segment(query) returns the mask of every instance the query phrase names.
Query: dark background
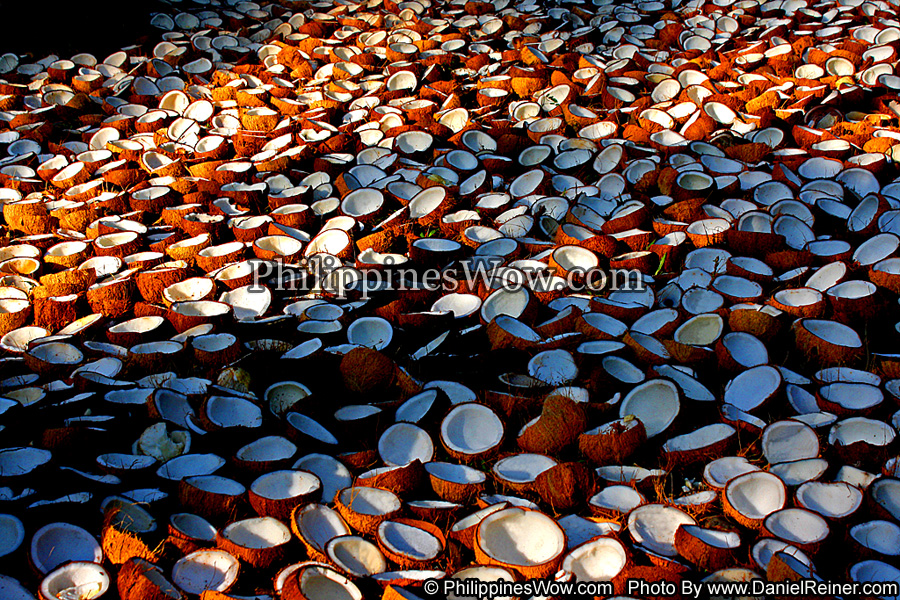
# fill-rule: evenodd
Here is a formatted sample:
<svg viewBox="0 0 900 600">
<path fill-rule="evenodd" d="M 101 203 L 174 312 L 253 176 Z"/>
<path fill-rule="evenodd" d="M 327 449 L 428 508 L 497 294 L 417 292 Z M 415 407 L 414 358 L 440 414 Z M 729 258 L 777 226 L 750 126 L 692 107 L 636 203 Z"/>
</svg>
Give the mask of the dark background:
<svg viewBox="0 0 900 600">
<path fill-rule="evenodd" d="M 71 0 L 67 2 L 55 0 L 0 0 L 0 53 L 30 54 L 36 60 L 55 52 L 63 59 L 80 52 L 92 53 L 100 62 L 108 55 L 126 46 L 139 43 L 152 33 L 157 40 L 163 31 L 149 26 L 150 14 L 161 11 L 166 6 L 154 0 Z"/>
</svg>

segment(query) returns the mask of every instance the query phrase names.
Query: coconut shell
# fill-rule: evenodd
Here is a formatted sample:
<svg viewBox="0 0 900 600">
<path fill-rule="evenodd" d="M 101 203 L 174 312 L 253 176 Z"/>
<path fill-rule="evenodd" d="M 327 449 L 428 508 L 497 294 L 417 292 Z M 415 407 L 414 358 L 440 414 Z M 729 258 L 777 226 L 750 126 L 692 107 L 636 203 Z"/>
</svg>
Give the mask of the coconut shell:
<svg viewBox="0 0 900 600">
<path fill-rule="evenodd" d="M 132 307 L 132 301 L 135 289 L 134 280 L 130 277 L 115 280 L 111 283 L 94 286 L 87 290 L 86 298 L 93 312 L 102 314 L 110 318 L 118 318 L 128 313 Z"/>
<path fill-rule="evenodd" d="M 579 436 L 578 441 L 579 450 L 586 458 L 597 465 L 620 464 L 626 464 L 626 460 L 640 448 L 647 438 L 645 428 L 640 419 L 635 418 L 629 421 L 621 420 L 613 422 L 610 427 L 610 431 L 593 434 L 584 433 Z"/>
<path fill-rule="evenodd" d="M 690 529 L 679 526 L 675 534 L 675 547 L 680 556 L 706 571 L 714 571 L 732 566 L 737 563 L 736 548 L 724 548 L 708 543 L 689 533 Z"/>
<path fill-rule="evenodd" d="M 162 291 L 171 285 L 187 278 L 188 274 L 187 264 L 183 262 L 171 262 L 150 270 L 138 273 L 135 277 L 135 285 L 142 298 L 149 303 L 162 303 Z"/>
<path fill-rule="evenodd" d="M 233 555 L 243 562 L 255 569 L 264 570 L 268 570 L 278 566 L 283 565 L 287 554 L 286 544 L 282 544 L 263 548 L 249 548 L 236 544 L 218 532 L 216 536 L 216 544 L 218 548 Z"/>
<path fill-rule="evenodd" d="M 583 463 L 568 462 L 559 464 L 539 474 L 534 483 L 534 489 L 546 505 L 556 514 L 564 514 L 572 512 L 577 512 L 586 505 L 586 500 L 594 495 L 597 485 L 594 471 Z"/>
<path fill-rule="evenodd" d="M 172 596 L 160 586 L 159 579 L 165 579 L 162 569 L 142 558 L 131 558 L 122 565 L 117 576 L 116 583 L 119 596 L 123 600 L 172 600 Z"/>
<path fill-rule="evenodd" d="M 190 484 L 187 477 L 178 483 L 178 499 L 181 506 L 186 510 L 207 518 L 218 519 L 229 519 L 240 513 L 245 500 L 244 494 L 232 495 L 211 492 Z"/>
<path fill-rule="evenodd" d="M 553 394 L 544 400 L 541 416 L 535 423 L 527 427 L 519 436 L 517 441 L 520 448 L 526 452 L 530 452 L 542 454 L 555 454 L 575 442 L 586 427 L 586 417 L 583 406 L 567 397 Z"/>
<path fill-rule="evenodd" d="M 152 563 L 157 561 L 159 557 L 159 551 L 158 542 L 153 540 L 151 536 L 130 530 L 124 523 L 117 520 L 116 515 L 117 511 L 112 511 L 106 516 L 101 538 L 101 545 L 105 556 L 112 564 L 121 565 L 132 559 L 142 559 Z"/>
<path fill-rule="evenodd" d="M 434 559 L 428 560 L 419 560 L 405 554 L 399 553 L 394 551 L 382 540 L 381 536 L 376 536 L 379 549 L 381 550 L 385 557 L 402 569 L 425 569 L 434 567 L 440 555 Z M 438 539 L 442 548 L 446 547 L 447 541 L 441 529 L 430 522 L 405 518 L 395 518 L 390 521 L 419 529 Z"/>
<path fill-rule="evenodd" d="M 366 477 L 358 477 L 355 481 L 356 486 L 375 487 L 388 490 L 402 497 L 409 494 L 419 488 L 425 479 L 426 473 L 421 461 L 417 459 L 407 465 L 395 468 Z"/>
<path fill-rule="evenodd" d="M 41 285 L 46 289 L 49 295 L 54 296 L 64 296 L 70 294 L 78 294 L 87 290 L 96 280 L 96 274 L 94 270 L 90 269 L 83 270 L 78 269 L 74 270 L 66 270 L 53 274 L 41 276 L 40 281 Z"/>
<path fill-rule="evenodd" d="M 345 386 L 352 392 L 362 394 L 382 392 L 389 388 L 396 380 L 396 368 L 394 362 L 388 357 L 380 352 L 367 348 L 355 348 L 343 356 L 340 365 L 340 370 Z"/>
</svg>

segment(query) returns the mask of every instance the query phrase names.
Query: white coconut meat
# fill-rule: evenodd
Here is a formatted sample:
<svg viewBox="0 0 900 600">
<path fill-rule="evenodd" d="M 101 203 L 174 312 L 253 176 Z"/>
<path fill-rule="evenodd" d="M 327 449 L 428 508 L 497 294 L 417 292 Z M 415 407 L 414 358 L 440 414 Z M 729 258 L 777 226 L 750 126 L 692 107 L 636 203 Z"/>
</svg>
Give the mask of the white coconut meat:
<svg viewBox="0 0 900 600">
<path fill-rule="evenodd" d="M 780 478 L 787 485 L 791 487 L 795 487 L 807 482 L 819 479 L 828 469 L 830 465 L 827 460 L 819 458 L 806 459 L 780 463 L 771 465 L 768 471 Z"/>
<path fill-rule="evenodd" d="M 416 561 L 428 561 L 437 557 L 443 550 L 443 545 L 440 539 L 430 532 L 410 524 L 387 520 L 379 525 L 377 532 L 379 542 L 392 553 L 400 555 Z"/>
<path fill-rule="evenodd" d="M 395 421 L 400 422 L 417 423 L 423 419 L 435 405 L 439 392 L 435 389 L 430 389 L 422 392 L 411 397 L 398 407 L 395 413 Z"/>
<path fill-rule="evenodd" d="M 788 508 L 771 513 L 764 521 L 764 528 L 771 534 L 789 543 L 803 546 L 824 541 L 830 533 L 830 529 L 825 519 L 816 513 L 802 508 Z"/>
<path fill-rule="evenodd" d="M 218 455 L 210 454 L 185 454 L 180 456 L 173 458 L 162 465 L 157 469 L 156 474 L 162 478 L 174 481 L 179 481 L 187 477 L 206 475 L 210 475 L 225 465 L 226 460 Z"/>
<path fill-rule="evenodd" d="M 70 562 L 49 573 L 41 582 L 39 590 L 42 598 L 46 599 L 75 600 L 100 597 L 106 593 L 110 586 L 110 578 L 108 573 L 101 565 L 90 562 Z"/>
<path fill-rule="evenodd" d="M 564 529 L 567 539 L 567 548 L 571 550 L 599 536 L 603 536 L 620 531 L 622 526 L 612 521 L 594 520 L 577 515 L 572 514 L 561 517 L 557 520 L 558 524 Z"/>
<path fill-rule="evenodd" d="M 8 352 L 19 354 L 26 351 L 32 341 L 51 335 L 49 331 L 42 327 L 28 326 L 15 329 L 7 333 L 0 338 L 0 348 Z"/>
<path fill-rule="evenodd" d="M 396 423 L 383 432 L 378 442 L 378 453 L 382 460 L 389 466 L 404 466 L 416 460 L 425 463 L 430 461 L 434 453 L 434 444 L 429 435 L 424 429 L 409 423 Z"/>
<path fill-rule="evenodd" d="M 723 398 L 725 402 L 745 412 L 751 412 L 773 397 L 780 389 L 782 385 L 782 376 L 779 370 L 767 365 L 752 368 L 742 372 L 727 384 Z"/>
<path fill-rule="evenodd" d="M 622 321 L 601 313 L 589 313 L 582 315 L 583 321 L 589 326 L 607 336 L 614 338 L 619 338 L 626 332 L 628 328 Z"/>
<path fill-rule="evenodd" d="M 538 353 L 528 362 L 528 375 L 544 383 L 555 386 L 567 384 L 574 380 L 578 375 L 578 368 L 572 355 L 567 350 L 557 349 Z"/>
<path fill-rule="evenodd" d="M 610 581 L 622 572 L 628 561 L 628 557 L 625 547 L 617 539 L 610 537 L 601 537 L 578 546 L 578 547 L 564 557 L 561 567 L 574 575 L 577 581 Z"/>
<path fill-rule="evenodd" d="M 827 385 L 820 388 L 819 393 L 820 397 L 827 402 L 831 402 L 848 411 L 859 411 L 871 409 L 878 406 L 883 401 L 883 393 L 878 387 L 861 383 L 845 383 L 841 382 Z"/>
<path fill-rule="evenodd" d="M 236 427 L 256 428 L 262 425 L 262 412 L 259 406 L 248 400 L 241 398 L 229 396 L 213 396 L 208 399 L 205 407 L 206 417 L 214 424 L 221 428 Z"/>
<path fill-rule="evenodd" d="M 665 431 L 674 421 L 680 412 L 680 404 L 678 388 L 671 381 L 664 379 L 653 379 L 639 385 L 632 389 L 621 402 L 619 410 L 620 419 L 630 415 L 640 419 L 644 425 L 647 433 L 647 437 L 651 438 Z"/>
<path fill-rule="evenodd" d="M 694 376 L 689 373 L 667 364 L 656 367 L 655 370 L 660 376 L 668 378 L 675 382 L 687 399 L 703 402 L 711 402 L 717 399 L 714 394 Z"/>
<path fill-rule="evenodd" d="M 631 486 L 623 485 L 610 485 L 605 488 L 590 498 L 588 503 L 591 508 L 605 512 L 615 512 L 624 514 L 641 505 L 646 503 L 646 498 Z"/>
<path fill-rule="evenodd" d="M 186 513 L 176 513 L 170 516 L 170 526 L 182 535 L 196 541 L 209 544 L 214 543 L 217 531 L 216 528 L 205 519 L 197 515 Z"/>
<path fill-rule="evenodd" d="M 734 531 L 727 531 L 704 528 L 697 525 L 682 525 L 681 527 L 691 536 L 701 541 L 706 545 L 716 548 L 735 549 L 739 548 L 741 543 L 740 535 Z"/>
<path fill-rule="evenodd" d="M 717 423 L 708 425 L 694 431 L 671 438 L 663 444 L 662 448 L 664 452 L 671 453 L 679 452 L 696 453 L 714 445 L 728 440 L 736 434 L 736 430 L 728 424 Z"/>
<path fill-rule="evenodd" d="M 166 423 L 156 423 L 144 430 L 137 442 L 137 452 L 150 456 L 161 462 L 180 456 L 191 449 L 191 435 L 189 431 L 170 431 Z"/>
<path fill-rule="evenodd" d="M 286 544 L 291 538 L 291 532 L 285 525 L 276 519 L 269 517 L 259 517 L 232 522 L 219 532 L 222 537 L 241 547 L 255 550 L 272 548 Z"/>
<path fill-rule="evenodd" d="M 850 349 L 862 347 L 862 342 L 857 332 L 846 325 L 834 321 L 817 319 L 805 319 L 798 324 L 817 337 L 831 344 Z"/>
<path fill-rule="evenodd" d="M 472 566 L 458 571 L 450 576 L 453 579 L 467 580 L 472 579 L 480 581 L 489 582 L 501 581 L 506 582 L 513 582 L 517 580 L 510 570 L 500 567 L 478 566 Z M 451 593 L 446 596 L 447 600 L 464 600 L 472 597 L 470 596 L 461 596 Z M 515 600 L 513 597 L 503 596 L 498 596 L 493 600 Z"/>
<path fill-rule="evenodd" d="M 807 425 L 795 420 L 782 420 L 771 424 L 763 431 L 762 444 L 763 453 L 769 464 L 775 464 L 813 458 L 817 457 L 819 453 L 819 442 L 818 437 L 813 429 Z"/>
<path fill-rule="evenodd" d="M 333 457 L 325 454 L 308 454 L 295 462 L 292 468 L 306 471 L 315 475 L 320 481 L 322 488 L 322 497 L 324 502 L 332 502 L 337 491 L 349 487 L 352 482 L 352 475 L 345 465 Z"/>
<path fill-rule="evenodd" d="M 388 515 L 397 511 L 401 508 L 400 499 L 393 493 L 384 489 L 357 486 L 357 487 L 346 488 L 339 493 L 340 502 L 356 513 L 373 516 L 379 516 Z"/>
<path fill-rule="evenodd" d="M 72 561 L 101 563 L 103 559 L 103 553 L 99 544 L 91 534 L 83 528 L 68 523 L 59 522 L 46 525 L 38 530 L 31 538 L 30 549 L 30 561 L 42 573 L 48 573 L 62 564 Z"/>
<path fill-rule="evenodd" d="M 155 457 L 147 455 L 140 455 L 117 453 L 107 453 L 96 457 L 97 464 L 104 468 L 123 471 L 128 470 L 138 471 L 153 466 L 158 461 Z"/>
<path fill-rule="evenodd" d="M 725 487 L 725 497 L 736 512 L 748 519 L 759 520 L 784 507 L 787 500 L 787 493 L 784 483 L 776 476 L 770 473 L 762 471 L 753 471 L 731 479 Z"/>
<path fill-rule="evenodd" d="M 187 555 L 176 562 L 172 569 L 172 582 L 179 588 L 189 594 L 200 595 L 204 591 L 210 590 L 220 592 L 226 592 L 235 582 L 239 572 L 239 564 L 238 559 L 226 552 L 219 550 L 198 550 Z"/>
<path fill-rule="evenodd" d="M 565 533 L 554 520 L 540 512 L 516 507 L 500 510 L 487 516 L 479 523 L 475 541 L 489 557 L 501 564 L 522 567 L 541 565 L 556 559 L 565 551 L 566 545 Z"/>
<path fill-rule="evenodd" d="M 493 466 L 492 470 L 495 475 L 502 480 L 519 484 L 531 483 L 543 472 L 557 465 L 557 461 L 547 455 L 523 453 L 507 457 L 500 460 Z"/>
<path fill-rule="evenodd" d="M 502 422 L 493 410 L 483 405 L 475 403 L 463 403 L 454 407 L 442 421 L 440 430 L 443 444 L 451 450 L 465 455 L 474 456 L 490 450 L 499 445 L 504 435 L 504 427 Z"/>
<path fill-rule="evenodd" d="M 362 600 L 363 596 L 359 589 L 347 578 L 326 566 L 315 565 L 303 568 L 299 581 L 300 591 L 307 600 Z"/>
<path fill-rule="evenodd" d="M 60 367 L 77 365 L 84 360 L 84 355 L 79 349 L 70 344 L 59 342 L 46 342 L 26 351 L 27 354 L 37 360 L 51 365 Z"/>
<path fill-rule="evenodd" d="M 455 318 L 460 319 L 473 315 L 481 309 L 482 301 L 478 296 L 471 294 L 452 293 L 443 296 L 431 305 L 430 311 L 435 312 L 449 312 L 453 314 Z"/>
<path fill-rule="evenodd" d="M 900 526 L 893 522 L 882 520 L 872 520 L 852 526 L 849 532 L 850 537 L 865 548 L 886 556 L 893 557 L 900 555 Z"/>
<path fill-rule="evenodd" d="M 219 301 L 231 307 L 235 318 L 242 321 L 259 319 L 266 313 L 271 303 L 272 297 L 271 292 L 268 287 L 256 285 L 246 285 L 220 295 Z"/>
<path fill-rule="evenodd" d="M 338 512 L 331 508 L 320 504 L 309 504 L 294 514 L 294 524 L 304 540 L 319 552 L 324 553 L 328 542 L 337 537 L 350 535 L 350 529 Z"/>
<path fill-rule="evenodd" d="M 377 317 L 363 317 L 354 321 L 347 329 L 347 339 L 350 344 L 363 346 L 377 350 L 382 350 L 391 344 L 393 337 L 393 328 L 389 322 L 384 319 Z"/>
<path fill-rule="evenodd" d="M 287 414 L 286 420 L 288 424 L 299 432 L 322 443 L 334 446 L 339 443 L 336 437 L 316 421 L 309 417 L 300 413 L 295 412 L 291 412 Z"/>
<path fill-rule="evenodd" d="M 7 600 L 35 600 L 34 595 L 24 586 L 17 580 L 9 576 L 4 575 L 0 575 L 0 595 Z"/>
<path fill-rule="evenodd" d="M 593 252 L 579 246 L 567 245 L 556 248 L 552 254 L 552 259 L 564 273 L 574 270 L 584 273 L 590 269 L 595 268 L 599 265 L 599 259 Z"/>
<path fill-rule="evenodd" d="M 30 473 L 49 462 L 52 458 L 52 453 L 47 450 L 30 447 L 13 447 L 0 450 L 0 477 L 11 477 L 24 475 Z"/>
<path fill-rule="evenodd" d="M 250 486 L 251 491 L 261 497 L 273 500 L 280 500 L 310 495 L 321 489 L 320 479 L 311 473 L 298 470 L 282 470 L 266 473 L 257 478 Z"/>
<path fill-rule="evenodd" d="M 265 436 L 254 441 L 240 448 L 235 454 L 235 458 L 241 461 L 262 463 L 285 460 L 292 458 L 297 453 L 297 446 L 285 438 L 280 436 Z"/>
<path fill-rule="evenodd" d="M 876 560 L 866 560 L 854 564 L 849 571 L 850 579 L 855 582 L 890 582 L 900 585 L 900 569 L 887 563 Z M 896 596 L 881 596 L 885 600 L 892 598 L 896 598 Z"/>
<path fill-rule="evenodd" d="M 24 541 L 25 535 L 25 528 L 22 522 L 18 517 L 8 514 L 0 514 L 0 557 L 5 556 L 15 551 L 21 546 Z M 41 571 L 46 573 L 46 570 Z"/>
<path fill-rule="evenodd" d="M 346 535 L 331 539 L 326 545 L 325 553 L 337 567 L 354 577 L 368 577 L 375 574 L 384 572 L 387 568 L 388 564 L 380 549 L 373 543 L 361 537 L 354 535 Z"/>
<path fill-rule="evenodd" d="M 723 345 L 727 349 L 731 356 L 740 367 L 749 368 L 765 365 L 769 362 L 769 356 L 766 346 L 759 339 L 752 335 L 744 332 L 732 332 L 724 336 L 722 340 Z"/>
<path fill-rule="evenodd" d="M 484 483 L 487 477 L 485 473 L 474 468 L 463 465 L 451 463 L 434 461 L 425 464 L 425 470 L 432 476 L 442 480 L 460 484 L 477 484 Z"/>
<path fill-rule="evenodd" d="M 715 343 L 721 335 L 724 327 L 724 323 L 722 317 L 714 313 L 704 313 L 693 317 L 685 322 L 675 332 L 674 337 L 675 341 L 685 344 L 696 346 L 708 346 Z"/>
<path fill-rule="evenodd" d="M 773 557 L 777 553 L 782 552 L 791 556 L 807 567 L 811 567 L 812 563 L 809 557 L 802 551 L 795 546 L 785 541 L 769 537 L 760 540 L 753 545 L 750 551 L 751 558 L 761 570 L 765 571 Z"/>
<path fill-rule="evenodd" d="M 265 391 L 263 396 L 270 409 L 275 415 L 280 416 L 288 412 L 294 405 L 310 396 L 311 392 L 308 387 L 295 381 L 282 381 L 270 385 Z"/>
<path fill-rule="evenodd" d="M 897 434 L 892 426 L 882 421 L 863 417 L 852 417 L 837 422 L 829 431 L 828 441 L 831 446 L 849 446 L 858 442 L 878 447 L 886 447 L 895 440 Z"/>
<path fill-rule="evenodd" d="M 845 517 L 852 514 L 861 506 L 863 499 L 863 494 L 857 487 L 844 482 L 829 483 L 812 481 L 801 485 L 795 492 L 795 501 L 797 505 L 817 513 L 827 518 L 836 519 Z"/>
<path fill-rule="evenodd" d="M 630 534 L 635 543 L 657 554 L 668 557 L 678 556 L 675 547 L 675 534 L 679 526 L 686 525 L 695 525 L 696 521 L 682 510 L 661 504 L 646 504 L 636 508 L 628 514 L 627 525 Z"/>
</svg>

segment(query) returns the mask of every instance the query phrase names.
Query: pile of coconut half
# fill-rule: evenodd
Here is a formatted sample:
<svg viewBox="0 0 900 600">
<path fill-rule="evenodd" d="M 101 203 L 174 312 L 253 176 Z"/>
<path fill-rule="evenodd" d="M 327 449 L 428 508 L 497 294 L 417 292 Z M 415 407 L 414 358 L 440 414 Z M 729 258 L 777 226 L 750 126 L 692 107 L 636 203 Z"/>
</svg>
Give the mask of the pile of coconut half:
<svg viewBox="0 0 900 600">
<path fill-rule="evenodd" d="M 482 1 L 393 0 L 251 1 L 178 2 L 152 18 L 159 40 L 108 55 L 0 56 L 0 598 L 14 600 L 270 600 L 425 600 L 430 579 L 607 581 L 625 598 L 628 580 L 900 582 L 900 24 L 898 0 Z"/>
</svg>

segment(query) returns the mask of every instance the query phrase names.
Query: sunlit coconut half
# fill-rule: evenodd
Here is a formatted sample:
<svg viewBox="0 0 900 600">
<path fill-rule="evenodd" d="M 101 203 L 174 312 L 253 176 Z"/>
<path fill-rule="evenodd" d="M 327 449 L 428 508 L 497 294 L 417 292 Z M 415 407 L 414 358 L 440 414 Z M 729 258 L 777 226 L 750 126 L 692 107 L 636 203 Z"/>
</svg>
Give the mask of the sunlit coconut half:
<svg viewBox="0 0 900 600">
<path fill-rule="evenodd" d="M 541 512 L 519 508 L 507 508 L 488 515 L 479 523 L 475 536 L 475 547 L 476 560 L 483 564 L 507 567 L 527 577 L 545 577 L 555 572 L 559 566 L 566 549 L 566 538 L 563 530 L 556 522 Z"/>
<path fill-rule="evenodd" d="M 561 564 L 561 569 L 573 573 L 577 581 L 611 581 L 625 569 L 629 561 L 629 557 L 625 547 L 620 541 L 612 537 L 597 537 L 597 538 L 579 545 L 565 556 Z"/>
<path fill-rule="evenodd" d="M 199 595 L 208 590 L 225 593 L 234 585 L 237 580 L 240 569 L 239 560 L 234 556 L 221 550 L 199 550 L 185 556 L 177 561 L 172 569 L 172 582 L 186 593 Z"/>
<path fill-rule="evenodd" d="M 374 488 L 357 486 L 343 489 L 335 496 L 335 505 L 344 520 L 354 529 L 362 533 L 367 534 L 375 532 L 380 523 L 398 514 L 401 508 L 401 503 L 398 497 L 390 491 Z"/>
<path fill-rule="evenodd" d="M 817 457 L 819 453 L 819 440 L 814 430 L 804 423 L 794 420 L 785 420 L 775 422 L 766 427 L 763 433 L 762 442 L 763 453 L 767 461 L 771 464 L 783 463 Z"/>
<path fill-rule="evenodd" d="M 735 438 L 737 433 L 732 426 L 723 423 L 708 425 L 688 433 L 671 438 L 661 448 L 669 460 L 677 464 L 691 463 L 704 459 L 709 456 L 715 456 L 724 452 Z"/>
<path fill-rule="evenodd" d="M 726 513 L 742 525 L 749 528 L 756 529 L 761 527 L 765 518 L 772 513 L 783 508 L 787 501 L 787 493 L 785 485 L 777 476 L 761 471 L 753 471 L 733 478 L 727 483 L 723 495 L 723 502 Z"/>
<path fill-rule="evenodd" d="M 663 556 L 673 557 L 678 555 L 675 545 L 676 532 L 679 526 L 696 524 L 695 520 L 682 510 L 661 504 L 646 504 L 633 509 L 628 516 L 628 529 L 634 542 L 650 551 Z"/>
<path fill-rule="evenodd" d="M 387 320 L 376 317 L 363 317 L 354 321 L 347 329 L 347 338 L 349 343 L 364 346 L 378 350 L 382 350 L 389 346 L 393 338 L 393 328 Z"/>
<path fill-rule="evenodd" d="M 284 558 L 287 550 L 286 546 L 291 538 L 291 530 L 279 520 L 269 517 L 260 517 L 231 522 L 217 533 L 217 544 L 220 548 L 244 561 L 255 568 L 266 569 L 276 565 Z"/>
<path fill-rule="evenodd" d="M 513 490 L 521 491 L 529 488 L 540 474 L 557 465 L 557 461 L 550 457 L 539 454 L 523 453 L 506 457 L 496 462 L 492 468 L 492 473 L 499 483 Z"/>
<path fill-rule="evenodd" d="M 794 545 L 808 553 L 815 553 L 828 536 L 830 531 L 827 521 L 817 513 L 801 508 L 788 508 L 771 513 L 763 522 L 763 530 L 767 533 Z"/>
<path fill-rule="evenodd" d="M 637 386 L 630 391 L 620 404 L 619 414 L 622 419 L 631 415 L 641 420 L 644 425 L 647 437 L 651 438 L 667 430 L 679 414 L 680 409 L 679 390 L 671 381 L 664 379 L 653 379 Z"/>
<path fill-rule="evenodd" d="M 504 435 L 504 425 L 495 412 L 486 406 L 475 403 L 464 403 L 453 408 L 442 421 L 440 431 L 441 441 L 446 451 L 457 459 L 471 461 L 492 454 L 499 447 Z"/>
<path fill-rule="evenodd" d="M 346 523 L 337 511 L 322 504 L 309 504 L 294 511 L 290 521 L 292 530 L 306 548 L 311 558 L 319 560 L 326 560 L 325 551 L 328 542 L 336 537 L 349 535 L 351 531 Z"/>
<path fill-rule="evenodd" d="M 283 521 L 287 521 L 295 507 L 317 499 L 321 494 L 321 481 L 312 473 L 296 470 L 282 470 L 265 473 L 252 482 L 248 491 L 248 496 L 250 504 L 259 515 L 273 517 Z"/>
<path fill-rule="evenodd" d="M 354 535 L 345 535 L 330 539 L 325 548 L 325 553 L 329 560 L 342 571 L 354 578 L 366 577 L 383 572 L 387 569 L 388 563 L 378 546 L 362 537 Z"/>
<path fill-rule="evenodd" d="M 300 567 L 286 578 L 282 592 L 282 597 L 309 600 L 329 600 L 333 599 L 348 600 L 362 600 L 363 596 L 359 588 L 348 578 L 325 564 L 309 563 Z"/>
<path fill-rule="evenodd" d="M 680 525 L 675 534 L 675 547 L 679 555 L 702 568 L 709 570 L 714 570 L 727 567 L 735 562 L 735 552 L 741 545 L 740 535 L 735 531 L 731 531 L 705 528 L 695 525 Z"/>
<path fill-rule="evenodd" d="M 71 562 L 59 567 L 45 576 L 41 582 L 39 590 L 42 600 L 60 600 L 94 598 L 104 595 L 110 587 L 110 577 L 108 573 L 101 565 L 91 562 Z"/>
<path fill-rule="evenodd" d="M 836 520 L 843 519 L 855 513 L 863 503 L 863 493 L 859 488 L 845 482 L 834 482 L 832 483 L 812 481 L 805 483 L 798 487 L 795 493 L 795 501 L 797 506 L 811 510 L 827 518 Z M 874 498 L 878 496 L 878 485 L 872 484 L 876 486 L 869 490 Z"/>
<path fill-rule="evenodd" d="M 647 502 L 646 498 L 634 488 L 628 485 L 609 485 L 588 500 L 588 506 L 593 513 L 598 516 L 613 518 L 623 516 L 635 508 Z"/>
</svg>

